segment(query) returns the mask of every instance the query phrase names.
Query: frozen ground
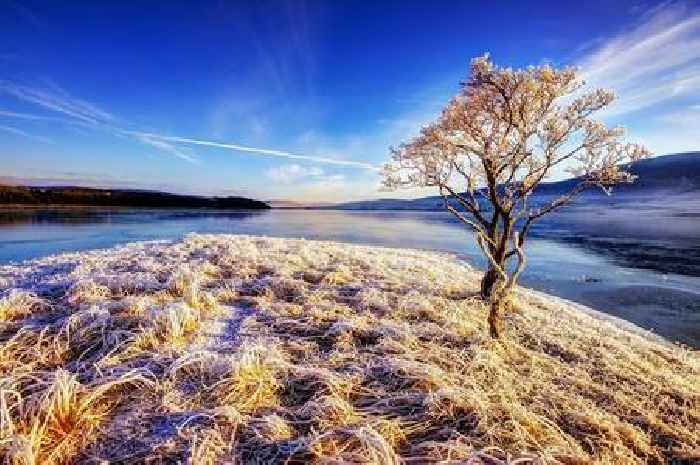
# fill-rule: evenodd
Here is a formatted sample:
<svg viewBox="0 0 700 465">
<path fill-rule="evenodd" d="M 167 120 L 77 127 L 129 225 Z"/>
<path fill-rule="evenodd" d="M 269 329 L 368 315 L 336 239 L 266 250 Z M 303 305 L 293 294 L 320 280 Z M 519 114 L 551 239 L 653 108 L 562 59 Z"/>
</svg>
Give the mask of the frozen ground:
<svg viewBox="0 0 700 465">
<path fill-rule="evenodd" d="M 692 463 L 700 445 L 700 359 L 695 351 L 665 343 L 637 328 L 545 294 L 520 288 L 514 311 L 507 316 L 505 338 L 497 342 L 486 337 L 486 306 L 477 296 L 479 274 L 450 254 L 312 241 L 229 235 L 189 235 L 182 241 L 136 243 L 111 249 L 57 255 L 0 268 L 0 455 L 13 465 L 62 465 L 76 463 L 314 463 L 319 464 L 492 463 Z"/>
</svg>

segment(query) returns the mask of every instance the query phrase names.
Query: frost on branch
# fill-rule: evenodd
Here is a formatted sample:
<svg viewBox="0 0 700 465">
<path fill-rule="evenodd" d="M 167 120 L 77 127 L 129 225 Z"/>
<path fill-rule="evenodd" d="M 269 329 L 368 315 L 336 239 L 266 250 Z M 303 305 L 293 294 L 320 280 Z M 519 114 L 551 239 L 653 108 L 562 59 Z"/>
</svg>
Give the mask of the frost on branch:
<svg viewBox="0 0 700 465">
<path fill-rule="evenodd" d="M 478 242 L 490 264 L 482 291 L 485 297 L 492 297 L 499 286 L 507 294 L 524 265 L 523 245 L 533 222 L 565 204 L 587 188 L 600 188 L 608 194 L 616 184 L 633 182 L 635 178 L 629 170 L 630 164 L 651 155 L 642 145 L 623 143 L 624 129 L 608 126 L 593 118 L 594 113 L 607 107 L 615 98 L 611 92 L 603 89 L 585 90 L 575 68 L 556 69 L 548 65 L 518 69 L 496 67 L 486 55 L 472 60 L 469 79 L 463 83 L 461 91 L 448 103 L 437 120 L 422 128 L 417 136 L 391 149 L 391 160 L 383 167 L 383 185 L 389 189 L 404 187 L 436 187 L 443 197 L 445 208 L 476 233 Z M 568 193 L 532 206 L 529 201 L 537 186 L 551 174 L 556 167 L 574 174 L 577 181 Z M 517 260 L 514 272 L 509 273 L 507 263 L 510 258 Z"/>
</svg>

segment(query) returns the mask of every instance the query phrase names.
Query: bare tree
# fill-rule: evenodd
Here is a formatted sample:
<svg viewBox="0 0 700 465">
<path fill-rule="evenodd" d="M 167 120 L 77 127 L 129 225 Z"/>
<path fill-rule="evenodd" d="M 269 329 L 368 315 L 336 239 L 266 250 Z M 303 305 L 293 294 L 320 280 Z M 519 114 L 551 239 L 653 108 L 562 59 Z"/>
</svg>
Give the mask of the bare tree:
<svg viewBox="0 0 700 465">
<path fill-rule="evenodd" d="M 595 186 L 608 193 L 615 184 L 634 182 L 635 177 L 628 170 L 630 163 L 650 155 L 650 151 L 639 145 L 620 142 L 625 132 L 620 127 L 609 128 L 590 116 L 609 105 L 615 98 L 611 92 L 602 89 L 586 90 L 575 68 L 556 69 L 548 65 L 515 69 L 496 67 L 486 55 L 472 60 L 469 77 L 458 94 L 448 103 L 438 120 L 423 128 L 418 136 L 391 149 L 391 160 L 383 168 L 383 184 L 390 189 L 405 187 L 437 187 L 444 200 L 444 207 L 475 232 L 476 240 L 489 263 L 481 285 L 481 295 L 490 301 L 489 326 L 492 337 L 500 337 L 502 314 L 510 304 L 512 290 L 526 263 L 523 247 L 533 223 L 571 201 L 577 194 Z M 556 170 L 565 170 L 576 176 L 571 190 L 561 196 L 538 202 L 532 196 L 538 185 Z"/>
</svg>

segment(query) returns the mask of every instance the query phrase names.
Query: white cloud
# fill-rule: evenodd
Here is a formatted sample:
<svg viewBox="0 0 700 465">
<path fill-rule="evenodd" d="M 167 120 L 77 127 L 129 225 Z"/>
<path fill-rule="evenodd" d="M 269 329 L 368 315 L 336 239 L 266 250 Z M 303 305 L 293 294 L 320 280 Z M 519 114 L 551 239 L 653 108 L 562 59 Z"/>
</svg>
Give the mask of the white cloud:
<svg viewBox="0 0 700 465">
<path fill-rule="evenodd" d="M 604 113 L 604 117 L 619 117 L 640 110 L 677 100 L 700 97 L 700 10 L 690 8 L 682 3 L 672 3 L 643 14 L 641 23 L 619 35 L 606 41 L 599 47 L 578 61 L 584 78 L 590 86 L 612 88 L 618 95 L 618 99 Z"/>
<path fill-rule="evenodd" d="M 413 96 L 409 109 L 393 117 L 389 116 L 377 119 L 374 131 L 337 137 L 330 137 L 325 134 L 311 130 L 301 133 L 295 141 L 299 151 L 308 154 L 324 154 L 343 159 L 361 159 L 377 160 L 377 166 L 389 158 L 389 147 L 418 134 L 421 126 L 430 122 L 438 116 L 443 104 L 448 101 L 449 93 L 442 86 L 432 88 L 418 96 Z M 325 182 L 318 182 L 295 186 L 294 191 L 278 194 L 278 197 L 305 201 L 336 202 L 382 198 L 412 198 L 436 194 L 433 188 L 420 188 L 402 189 L 392 192 L 381 191 L 381 176 L 377 169 L 349 172 L 347 176 L 327 177 Z"/>
<path fill-rule="evenodd" d="M 330 183 L 337 183 L 342 182 L 345 180 L 345 176 L 341 174 L 335 174 L 329 176 L 325 178 L 325 182 Z"/>
<path fill-rule="evenodd" d="M 267 177 L 274 181 L 286 184 L 297 182 L 302 179 L 313 178 L 319 178 L 325 175 L 323 169 L 316 167 L 304 167 L 297 164 L 291 164 L 287 165 L 283 165 L 271 168 L 265 173 Z"/>
<path fill-rule="evenodd" d="M 364 184 L 348 180 L 343 174 L 332 174 L 320 177 L 310 178 L 303 182 L 292 185 L 282 186 L 282 188 L 277 190 L 275 197 L 300 200 L 310 202 L 334 202 L 345 201 L 354 197 L 365 194 L 370 187 Z"/>
<path fill-rule="evenodd" d="M 671 112 L 661 115 L 657 118 L 660 122 L 680 126 L 694 127 L 694 128 L 698 129 L 698 123 L 700 120 L 700 105 L 693 105 L 686 108 Z M 700 137 L 700 130 L 698 134 Z"/>
<path fill-rule="evenodd" d="M 377 174 L 369 171 L 358 179 L 354 177 L 350 178 L 341 173 L 330 173 L 319 167 L 307 167 L 296 164 L 289 164 L 271 168 L 265 172 L 266 177 L 274 181 L 272 185 L 266 187 L 266 193 L 262 197 L 278 199 L 295 200 L 305 202 L 339 202 L 360 197 L 364 198 L 374 187 Z"/>
<path fill-rule="evenodd" d="M 639 135 L 642 142 L 657 153 L 670 153 L 696 151 L 700 148 L 700 131 L 698 131 L 698 121 L 700 121 L 700 106 L 693 105 L 686 108 L 680 108 L 649 118 L 648 128 Z"/>
</svg>

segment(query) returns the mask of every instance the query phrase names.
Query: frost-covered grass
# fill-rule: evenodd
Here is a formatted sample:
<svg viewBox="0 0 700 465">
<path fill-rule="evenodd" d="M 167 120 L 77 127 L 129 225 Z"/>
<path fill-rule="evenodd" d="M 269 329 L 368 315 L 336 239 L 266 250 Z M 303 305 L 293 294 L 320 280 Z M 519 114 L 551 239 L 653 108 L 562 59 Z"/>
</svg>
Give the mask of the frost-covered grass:
<svg viewBox="0 0 700 465">
<path fill-rule="evenodd" d="M 497 344 L 486 336 L 484 304 L 476 297 L 479 274 L 444 254 L 307 241 L 238 236 L 193 235 L 178 243 L 141 243 L 110 250 L 68 254 L 0 268 L 0 455 L 4 463 L 20 465 L 86 463 L 317 463 L 322 464 L 513 463 L 690 463 L 700 447 L 700 358 L 697 352 L 659 343 L 531 293 L 519 290 L 516 308 L 507 318 L 505 340 Z"/>
</svg>

